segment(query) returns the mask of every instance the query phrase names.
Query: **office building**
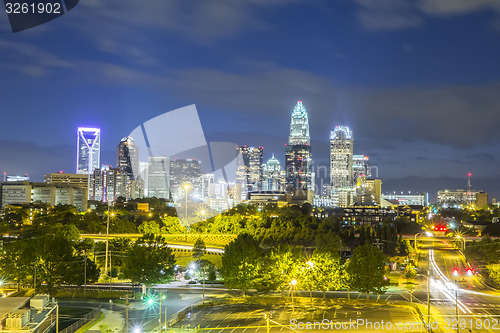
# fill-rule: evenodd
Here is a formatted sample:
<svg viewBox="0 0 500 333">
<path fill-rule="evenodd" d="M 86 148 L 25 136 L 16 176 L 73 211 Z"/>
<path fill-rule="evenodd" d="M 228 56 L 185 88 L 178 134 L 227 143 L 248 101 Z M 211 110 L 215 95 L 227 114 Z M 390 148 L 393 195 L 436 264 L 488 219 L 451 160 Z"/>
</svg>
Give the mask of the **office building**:
<svg viewBox="0 0 500 333">
<path fill-rule="evenodd" d="M 403 193 L 399 194 L 394 193 L 392 194 L 381 194 L 381 203 L 386 201 L 385 206 L 389 205 L 387 204 L 402 206 L 428 206 L 428 193 L 410 194 L 412 193 L 404 194 Z"/>
<path fill-rule="evenodd" d="M 1 208 L 4 209 L 7 205 L 30 204 L 46 204 L 52 207 L 60 204 L 71 205 L 75 207 L 80 211 L 87 210 L 87 200 L 88 194 L 87 189 L 77 185 L 67 184 L 57 184 L 37 183 L 26 181 L 21 182 L 16 182 L 0 183 L 0 192 Z"/>
<path fill-rule="evenodd" d="M 263 147 L 258 147 L 236 146 L 237 153 L 241 153 L 243 159 L 238 159 L 237 162 L 236 177 L 237 183 L 242 185 L 242 187 L 246 185 L 246 189 L 243 187 L 243 192 L 257 191 L 261 190 L 263 177 L 262 169 L 263 155 Z"/>
<path fill-rule="evenodd" d="M 113 168 L 104 164 L 100 169 L 96 169 L 90 176 L 89 183 L 89 195 L 88 199 L 93 201 L 114 202 L 119 197 L 124 197 L 126 194 L 126 185 L 127 179 L 126 175 L 121 173 L 117 168 Z"/>
<path fill-rule="evenodd" d="M 76 174 L 89 174 L 93 173 L 95 169 L 99 169 L 100 165 L 100 129 L 96 128 L 89 128 L 79 127 L 77 131 L 77 159 Z"/>
<path fill-rule="evenodd" d="M 170 162 L 170 191 L 174 200 L 177 201 L 185 196 L 183 185 L 188 184 L 190 188 L 189 192 L 191 196 L 197 197 L 201 197 L 202 188 L 201 167 L 201 162 L 195 159 L 175 159 Z"/>
<path fill-rule="evenodd" d="M 25 181 L 29 181 L 30 179 L 31 178 L 27 175 L 29 174 L 24 174 L 24 176 L 16 175 L 7 175 L 7 172 L 4 172 L 3 182 L 14 182 Z"/>
<path fill-rule="evenodd" d="M 485 206 L 488 202 L 488 198 L 487 193 L 482 191 L 472 190 L 468 191 L 463 189 L 458 189 L 453 191 L 449 190 L 442 190 L 438 191 L 437 196 L 437 203 L 449 207 L 460 207 L 469 205 L 474 204 L 477 208 L 481 208 Z"/>
<path fill-rule="evenodd" d="M 155 157 L 149 157 L 148 161 L 147 174 L 147 196 L 165 199 L 170 199 L 170 161 L 169 157 L 153 156 Z"/>
<path fill-rule="evenodd" d="M 309 131 L 308 116 L 307 111 L 302 101 L 298 101 L 293 110 L 291 115 L 290 132 L 289 138 L 285 153 L 286 157 L 285 166 L 286 164 L 286 190 L 290 192 L 307 190 L 308 191 L 314 191 L 310 140 Z"/>
<path fill-rule="evenodd" d="M 268 160 L 267 163 L 263 164 L 262 168 L 263 172 L 263 176 L 262 191 L 285 191 L 285 171 L 281 169 L 281 166 L 279 162 L 273 154 L 271 159 Z"/>
<path fill-rule="evenodd" d="M 137 179 L 139 176 L 139 154 L 138 147 L 135 143 L 132 137 L 129 136 L 122 138 L 116 149 L 116 158 L 117 160 L 116 167 L 126 178 L 126 193 L 125 197 L 128 199 L 136 197 L 137 191 L 136 187 L 138 183 Z"/>
<path fill-rule="evenodd" d="M 88 174 L 69 174 L 61 172 L 57 173 L 52 173 L 44 175 L 44 183 L 56 185 L 65 185 L 63 184 L 74 186 L 79 186 L 87 190 L 88 190 L 89 176 Z"/>
<path fill-rule="evenodd" d="M 353 187 L 353 138 L 352 133 L 347 126 L 336 126 L 333 132 L 331 132 L 330 143 L 330 181 L 332 190 L 335 191 L 341 190 L 345 188 Z"/>
<path fill-rule="evenodd" d="M 352 178 L 353 184 L 357 184 L 357 180 L 360 176 L 361 177 L 371 178 L 371 171 L 369 163 L 369 157 L 364 155 L 353 155 L 352 173 Z"/>
</svg>

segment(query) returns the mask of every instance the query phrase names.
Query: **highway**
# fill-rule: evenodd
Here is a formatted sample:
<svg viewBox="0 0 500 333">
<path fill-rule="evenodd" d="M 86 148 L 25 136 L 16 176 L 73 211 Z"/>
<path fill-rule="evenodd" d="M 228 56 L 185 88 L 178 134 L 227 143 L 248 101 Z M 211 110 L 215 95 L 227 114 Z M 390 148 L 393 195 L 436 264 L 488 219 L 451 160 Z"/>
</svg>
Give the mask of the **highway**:
<svg viewBox="0 0 500 333">
<path fill-rule="evenodd" d="M 474 273 L 468 272 L 472 268 L 466 261 L 462 253 L 451 246 L 446 239 L 441 239 L 429 237 L 419 241 L 419 252 L 420 256 L 419 265 L 419 274 L 426 275 L 429 266 L 430 286 L 430 296 L 433 320 L 439 320 L 439 327 L 444 332 L 500 332 L 500 295 L 488 286 L 484 285 Z M 426 303 L 426 279 L 419 275 L 420 284 L 416 290 L 420 300 Z"/>
</svg>

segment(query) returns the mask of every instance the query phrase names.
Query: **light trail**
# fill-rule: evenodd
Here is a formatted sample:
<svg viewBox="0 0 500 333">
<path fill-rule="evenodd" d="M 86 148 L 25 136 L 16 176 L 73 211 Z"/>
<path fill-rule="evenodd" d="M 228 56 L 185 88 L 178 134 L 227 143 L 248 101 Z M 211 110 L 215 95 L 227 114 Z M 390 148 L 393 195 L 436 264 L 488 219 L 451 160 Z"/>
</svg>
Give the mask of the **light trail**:
<svg viewBox="0 0 500 333">
<path fill-rule="evenodd" d="M 432 267 L 437 274 L 441 281 L 436 280 L 431 278 L 431 283 L 440 291 L 452 302 L 455 303 L 462 312 L 471 314 L 472 313 L 468 307 L 450 293 L 450 290 L 457 292 L 461 290 L 446 277 L 442 272 L 435 262 L 434 257 L 433 249 L 429 249 L 429 261 Z"/>
</svg>

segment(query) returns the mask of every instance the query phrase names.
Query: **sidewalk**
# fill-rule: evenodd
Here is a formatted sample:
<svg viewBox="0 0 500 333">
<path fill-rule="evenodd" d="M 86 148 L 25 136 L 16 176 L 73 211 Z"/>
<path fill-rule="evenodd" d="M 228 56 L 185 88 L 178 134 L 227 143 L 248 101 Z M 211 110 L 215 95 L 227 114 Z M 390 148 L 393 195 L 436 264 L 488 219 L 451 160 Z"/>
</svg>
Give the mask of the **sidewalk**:
<svg viewBox="0 0 500 333">
<path fill-rule="evenodd" d="M 108 309 L 101 309 L 105 316 L 104 319 L 100 321 L 93 326 L 88 329 L 88 331 L 101 331 L 100 327 L 104 328 L 102 331 L 111 330 L 112 333 L 121 332 L 124 326 L 125 322 L 123 316 L 119 312 L 107 310 Z"/>
</svg>

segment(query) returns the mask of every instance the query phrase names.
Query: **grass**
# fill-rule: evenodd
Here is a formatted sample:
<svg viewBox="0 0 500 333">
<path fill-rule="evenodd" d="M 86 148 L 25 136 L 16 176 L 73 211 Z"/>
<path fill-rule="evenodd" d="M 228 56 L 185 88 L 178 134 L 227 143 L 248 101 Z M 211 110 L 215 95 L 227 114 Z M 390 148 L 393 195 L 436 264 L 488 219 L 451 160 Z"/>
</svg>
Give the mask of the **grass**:
<svg viewBox="0 0 500 333">
<path fill-rule="evenodd" d="M 99 317 L 92 320 L 83 326 L 74 333 L 81 333 L 86 332 L 86 331 L 97 323 L 104 319 L 105 316 L 103 312 L 102 311 Z"/>
</svg>

